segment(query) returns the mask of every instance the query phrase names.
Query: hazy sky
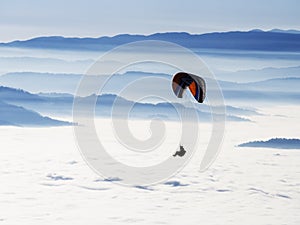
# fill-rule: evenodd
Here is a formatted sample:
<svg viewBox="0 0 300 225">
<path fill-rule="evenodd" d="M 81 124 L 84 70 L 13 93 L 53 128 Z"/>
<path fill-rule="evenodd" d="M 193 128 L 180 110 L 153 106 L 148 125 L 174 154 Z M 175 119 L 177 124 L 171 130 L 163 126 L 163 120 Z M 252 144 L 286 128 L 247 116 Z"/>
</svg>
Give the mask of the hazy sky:
<svg viewBox="0 0 300 225">
<path fill-rule="evenodd" d="M 73 36 L 90 36 L 94 37 L 106 35 L 110 36 L 122 33 L 143 34 L 148 34 L 157 32 L 174 31 L 184 31 L 192 33 L 201 33 L 215 31 L 240 30 L 247 30 L 258 28 L 266 30 L 274 28 L 289 29 L 300 29 L 300 1 L 296 0 L 253 0 L 249 1 L 237 0 L 210 0 L 206 1 L 188 0 L 97 0 L 86 1 L 80 0 L 51 0 L 47 1 L 43 0 L 0 0 L 0 42 L 5 42 L 18 39 L 26 39 L 38 36 L 52 35 Z"/>
</svg>

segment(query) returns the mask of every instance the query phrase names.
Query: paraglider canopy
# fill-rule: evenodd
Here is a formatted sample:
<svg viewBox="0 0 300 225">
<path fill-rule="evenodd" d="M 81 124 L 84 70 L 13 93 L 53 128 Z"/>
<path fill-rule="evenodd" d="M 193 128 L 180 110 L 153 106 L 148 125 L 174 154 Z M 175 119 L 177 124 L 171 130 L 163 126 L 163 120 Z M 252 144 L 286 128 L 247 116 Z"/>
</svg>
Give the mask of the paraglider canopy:
<svg viewBox="0 0 300 225">
<path fill-rule="evenodd" d="M 198 76 L 191 74 L 183 72 L 178 72 L 180 73 L 176 73 L 173 77 L 172 84 L 172 88 L 175 94 L 178 98 L 182 98 L 183 94 L 183 93 L 187 88 L 187 86 L 189 90 L 193 96 L 199 103 L 203 103 L 204 99 L 205 99 L 206 87 L 204 79 Z"/>
</svg>

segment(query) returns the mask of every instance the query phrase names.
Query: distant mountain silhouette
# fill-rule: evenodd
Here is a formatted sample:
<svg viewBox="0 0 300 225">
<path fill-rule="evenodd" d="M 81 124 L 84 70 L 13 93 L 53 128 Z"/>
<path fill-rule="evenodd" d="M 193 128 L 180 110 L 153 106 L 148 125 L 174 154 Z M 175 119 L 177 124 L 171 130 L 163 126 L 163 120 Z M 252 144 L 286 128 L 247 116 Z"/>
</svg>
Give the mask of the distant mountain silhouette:
<svg viewBox="0 0 300 225">
<path fill-rule="evenodd" d="M 245 143 L 238 145 L 240 147 L 256 147 L 267 148 L 286 149 L 300 149 L 300 139 L 296 139 L 278 138 L 273 138 L 266 141 L 253 141 Z"/>
<path fill-rule="evenodd" d="M 26 90 L 30 92 L 48 92 L 67 93 L 74 94 L 80 81 L 84 75 L 80 74 L 51 73 L 24 72 L 16 72 L 12 73 L 7 73 L 0 76 L 0 85 L 5 86 L 22 89 Z M 120 85 L 125 85 L 139 78 L 150 77 L 158 77 L 169 78 L 171 81 L 171 75 L 160 73 L 154 73 L 135 71 L 129 71 L 124 74 L 117 74 L 111 77 L 110 77 L 110 81 L 106 86 L 110 88 L 109 92 L 112 92 L 114 88 L 120 89 Z M 109 76 L 105 75 L 96 77 L 98 83 L 103 83 Z"/>
<path fill-rule="evenodd" d="M 300 31 L 298 30 L 290 29 L 286 30 L 278 29 L 273 29 L 268 32 L 286 33 L 299 34 L 300 34 Z"/>
<path fill-rule="evenodd" d="M 43 101 L 43 99 L 37 95 L 33 94 L 30 93 L 21 89 L 17 89 L 9 87 L 1 86 L 0 87 L 0 100 L 11 101 Z"/>
<path fill-rule="evenodd" d="M 241 82 L 245 83 L 246 82 L 257 82 L 269 79 L 282 78 L 292 77 L 296 77 L 300 78 L 300 66 L 294 66 L 296 67 L 292 67 L 276 68 L 270 67 L 261 69 L 241 70 L 233 72 L 227 72 L 219 71 L 216 75 L 219 80 L 224 80 L 228 81 Z"/>
<path fill-rule="evenodd" d="M 254 82 L 240 83 L 235 82 L 219 81 L 221 87 L 225 90 L 229 89 L 230 90 L 250 90 L 255 91 L 253 90 L 260 91 L 271 91 L 276 92 L 274 91 L 281 92 L 291 92 L 300 93 L 299 87 L 300 85 L 300 77 L 287 77 L 285 78 L 277 78 Z"/>
<path fill-rule="evenodd" d="M 54 56 L 47 57 L 47 55 L 39 57 L 39 56 L 26 55 L 18 54 L 16 50 L 16 55 L 12 56 L 8 55 L 6 56 L 2 54 L 0 58 L 0 65 L 1 71 L 14 72 L 33 71 L 31 70 L 42 72 L 55 72 L 59 73 L 63 71 L 67 73 L 73 73 L 84 72 L 93 64 L 94 60 L 92 59 L 84 59 L 80 60 L 70 59 L 71 60 L 57 58 Z M 0 47 L 2 52 L 3 48 Z"/>
<path fill-rule="evenodd" d="M 26 109 L 22 107 L 10 104 L 0 101 L 0 125 L 24 126 L 34 126 L 32 127 L 41 126 L 62 126 L 71 125 L 71 123 L 63 121 L 52 119 L 48 117 L 45 117 L 31 110 Z"/>
<path fill-rule="evenodd" d="M 30 92 L 64 92 L 73 94 L 76 90 L 77 86 L 81 79 L 83 75 L 79 74 L 74 74 L 52 73 L 48 73 L 26 72 L 15 72 L 13 73 L 7 73 L 1 76 L 0 77 L 0 85 L 16 88 L 24 89 Z"/>
<path fill-rule="evenodd" d="M 72 115 L 73 100 L 73 96 L 69 94 L 50 93 L 48 94 L 32 94 L 23 90 L 5 87 L 0 87 L 0 101 L 5 102 L 8 104 L 21 106 L 24 108 L 28 109 L 47 115 Z M 149 103 L 134 102 L 113 94 L 105 94 L 97 96 L 96 106 L 95 110 L 96 116 L 105 117 L 110 117 L 115 101 L 118 97 L 118 103 L 121 107 L 125 107 L 129 105 L 134 105 L 130 113 L 131 118 L 148 119 L 158 118 L 170 120 L 178 120 L 178 114 L 174 106 L 175 106 L 180 110 L 190 110 L 184 106 L 178 103 L 172 103 L 164 102 L 155 104 Z M 228 107 L 229 111 L 233 114 L 227 115 L 227 119 L 231 121 L 249 121 L 248 119 L 240 117 L 239 115 L 249 115 L 257 113 L 254 111 L 241 109 L 233 107 Z M 200 121 L 211 121 L 211 114 L 208 105 L 202 105 L 197 111 Z M 117 111 L 114 116 L 118 117 L 123 115 L 121 111 Z M 82 99 L 89 100 L 87 99 L 96 97 L 92 95 L 85 97 L 81 97 Z M 8 108 L 4 107 L 4 111 Z"/>
<path fill-rule="evenodd" d="M 252 82 L 242 83 L 227 81 L 218 81 L 221 87 L 226 100 L 239 101 L 265 101 L 269 103 L 291 103 L 296 104 L 300 103 L 300 75 L 297 77 L 284 77 L 290 75 L 297 75 L 297 72 L 300 72 L 300 67 L 285 68 L 278 69 L 278 73 L 276 68 L 269 68 L 262 70 L 244 71 L 242 76 L 249 77 L 262 73 L 261 79 L 265 77 L 263 73 L 269 73 L 274 72 L 274 78 Z M 29 93 L 21 94 L 22 90 L 15 93 L 4 93 L 5 88 L 2 88 L 1 95 L 8 94 L 7 98 L 17 99 L 24 98 L 30 98 L 30 100 L 52 102 L 55 100 L 54 104 L 61 102 L 72 104 L 72 94 L 74 94 L 83 75 L 79 74 L 33 73 L 35 72 L 20 72 L 18 73 L 8 73 L 0 76 L 0 85 L 27 90 L 27 91 L 37 93 L 42 92 L 47 93 L 54 92 L 59 94 L 58 98 L 54 99 L 54 94 L 41 96 L 33 96 Z M 105 86 L 104 93 L 108 93 L 115 94 L 129 83 L 138 79 L 141 85 L 137 88 L 126 91 L 127 96 L 121 96 L 128 99 L 133 96 L 137 96 L 141 93 L 146 90 L 150 91 L 155 89 L 157 95 L 166 97 L 168 99 L 173 96 L 176 99 L 173 93 L 169 93 L 169 86 L 157 83 L 150 84 L 147 80 L 139 79 L 152 77 L 170 79 L 171 83 L 171 76 L 163 73 L 148 73 L 136 71 L 129 71 L 124 74 L 114 75 Z M 104 75 L 97 77 L 97 83 L 102 83 L 109 77 Z M 283 77 L 277 78 L 281 73 Z M 44 99 L 47 97 L 53 97 L 49 99 Z M 61 93 L 65 93 L 63 97 Z M 205 107 L 201 106 L 202 110 Z M 70 94 L 69 96 L 65 95 Z"/>
<path fill-rule="evenodd" d="M 219 32 L 202 34 L 191 34 L 183 32 L 179 32 L 157 33 L 149 35 L 138 35 L 122 34 L 111 37 L 87 38 L 67 38 L 59 36 L 39 37 L 23 41 L 15 41 L 7 43 L 0 43 L 0 46 L 11 47 L 38 48 L 57 49 L 80 50 L 107 50 L 119 45 L 136 41 L 151 40 L 157 40 L 174 42 L 188 48 L 204 48 L 221 49 L 267 51 L 288 51 L 295 52 L 300 51 L 300 34 L 296 32 L 269 32 L 253 30 L 246 32 L 236 31 L 217 33 Z"/>
<path fill-rule="evenodd" d="M 300 92 L 299 88 L 300 82 L 300 77 L 288 77 L 286 78 L 278 78 L 265 80 L 256 82 L 242 83 L 220 81 L 220 85 L 222 89 L 225 99 L 230 100 L 238 101 L 242 100 L 243 101 L 247 100 L 252 101 L 263 101 L 267 103 L 287 103 L 300 104 Z"/>
</svg>

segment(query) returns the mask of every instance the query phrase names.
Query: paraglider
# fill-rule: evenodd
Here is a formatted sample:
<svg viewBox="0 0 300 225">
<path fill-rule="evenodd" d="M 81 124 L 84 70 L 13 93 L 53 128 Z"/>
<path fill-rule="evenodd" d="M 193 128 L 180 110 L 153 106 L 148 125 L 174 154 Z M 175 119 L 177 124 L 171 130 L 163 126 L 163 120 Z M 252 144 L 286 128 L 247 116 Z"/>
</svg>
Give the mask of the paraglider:
<svg viewBox="0 0 300 225">
<path fill-rule="evenodd" d="M 174 157 L 178 156 L 183 157 L 185 155 L 186 151 L 182 145 L 180 145 L 180 150 L 179 151 L 175 151 L 177 152 L 172 156 Z"/>
<path fill-rule="evenodd" d="M 177 72 L 173 77 L 172 84 L 172 88 L 174 93 L 178 98 L 182 98 L 183 96 L 184 91 L 188 88 L 192 95 L 196 100 L 197 102 L 202 103 L 204 101 L 206 93 L 206 85 L 204 79 L 198 76 L 191 74 L 183 72 Z M 174 157 L 178 156 L 182 157 L 185 155 L 186 151 L 182 145 L 180 145 L 180 150 L 176 152 L 173 156 Z"/>
<path fill-rule="evenodd" d="M 198 76 L 191 74 L 183 72 L 179 72 L 174 75 L 172 83 L 172 88 L 175 94 L 178 98 L 182 98 L 183 96 L 183 92 L 188 88 L 193 96 L 199 103 L 203 103 L 204 99 L 205 99 L 206 89 L 206 85 L 204 79 Z"/>
</svg>

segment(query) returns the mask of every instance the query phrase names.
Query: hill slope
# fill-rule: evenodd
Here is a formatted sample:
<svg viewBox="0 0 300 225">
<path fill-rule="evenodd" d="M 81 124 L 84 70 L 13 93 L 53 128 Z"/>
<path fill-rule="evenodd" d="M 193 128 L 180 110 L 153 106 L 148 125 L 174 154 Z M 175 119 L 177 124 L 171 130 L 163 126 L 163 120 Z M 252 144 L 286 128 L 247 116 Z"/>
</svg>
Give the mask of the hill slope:
<svg viewBox="0 0 300 225">
<path fill-rule="evenodd" d="M 17 106 L 3 102 L 0 101 L 0 125 L 4 125 L 23 126 L 62 126 L 71 125 L 71 123 L 63 121 L 52 119 L 48 117 L 44 117 L 38 113 L 35 112 L 24 108 L 19 106 Z"/>
</svg>

